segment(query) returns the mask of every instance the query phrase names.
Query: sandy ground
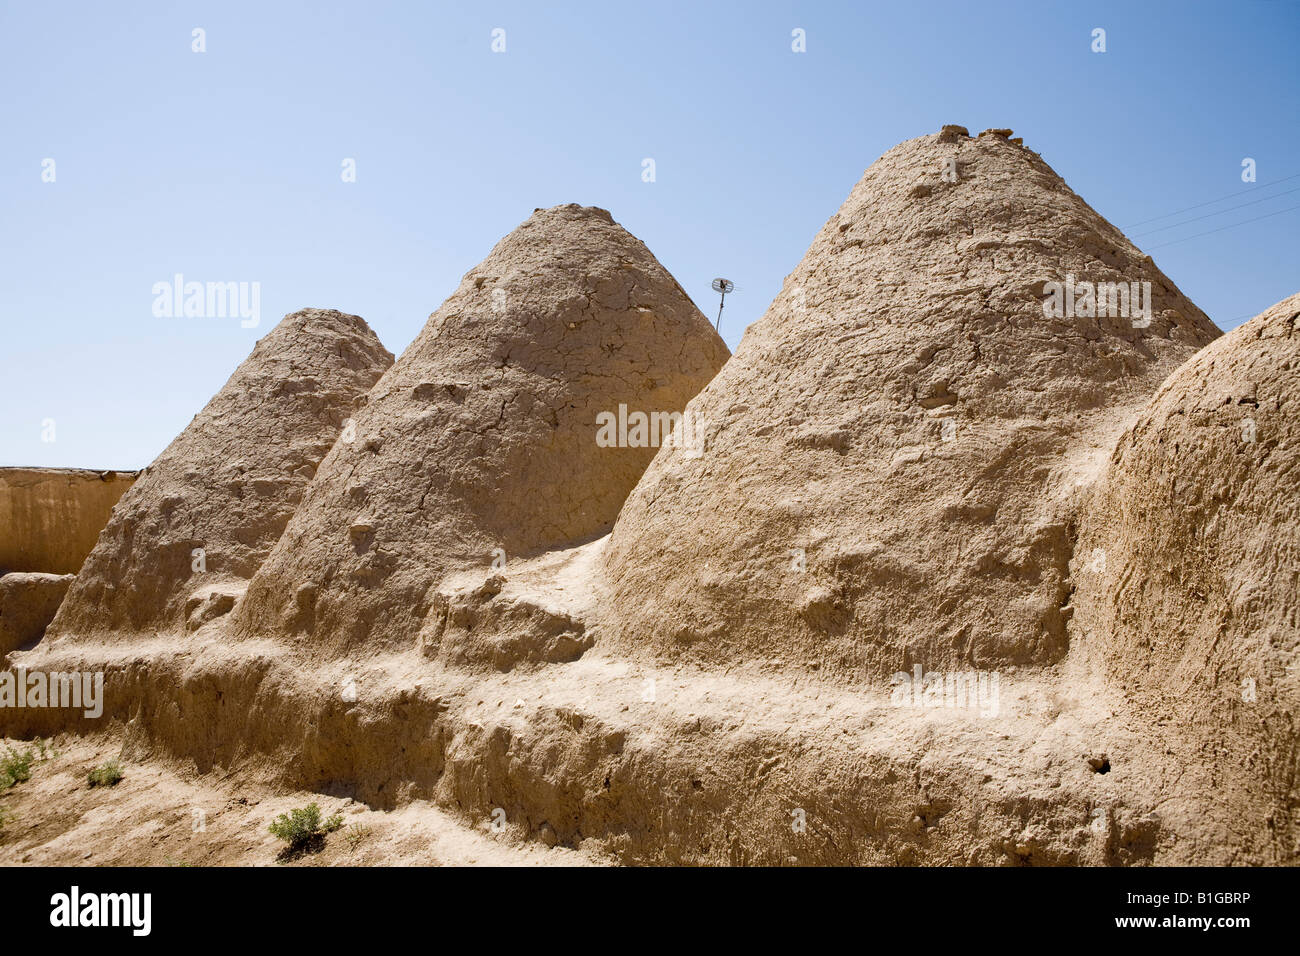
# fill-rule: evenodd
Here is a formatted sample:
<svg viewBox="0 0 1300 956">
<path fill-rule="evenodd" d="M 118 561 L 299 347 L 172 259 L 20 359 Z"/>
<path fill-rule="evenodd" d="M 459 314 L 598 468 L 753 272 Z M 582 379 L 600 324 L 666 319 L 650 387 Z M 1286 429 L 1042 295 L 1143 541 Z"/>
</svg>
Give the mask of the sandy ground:
<svg viewBox="0 0 1300 956">
<path fill-rule="evenodd" d="M 64 735 L 51 742 L 51 758 L 35 765 L 31 778 L 0 794 L 0 804 L 11 816 L 0 833 L 0 866 L 357 866 L 390 865 L 584 866 L 604 863 L 594 852 L 522 842 L 509 833 L 492 834 L 489 819 L 474 827 L 425 802 L 417 801 L 392 812 L 375 811 L 356 801 L 303 792 L 275 791 L 228 776 L 192 774 L 155 763 L 122 762 L 126 776 L 113 787 L 89 787 L 88 771 L 120 753 L 121 739 Z M 342 813 L 345 827 L 328 835 L 321 848 L 287 857 L 281 842 L 266 829 L 276 815 L 315 801 L 325 815 Z M 6 746 L 27 747 L 23 741 L 0 740 L 0 752 Z"/>
</svg>

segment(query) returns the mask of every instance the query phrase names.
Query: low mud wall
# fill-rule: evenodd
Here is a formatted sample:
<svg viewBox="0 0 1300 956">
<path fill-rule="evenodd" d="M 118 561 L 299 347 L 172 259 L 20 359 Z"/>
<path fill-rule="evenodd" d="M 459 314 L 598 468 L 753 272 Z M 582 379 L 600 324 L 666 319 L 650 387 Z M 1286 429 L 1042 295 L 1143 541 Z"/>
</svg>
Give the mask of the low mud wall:
<svg viewBox="0 0 1300 956">
<path fill-rule="evenodd" d="M 340 694 L 342 668 L 305 671 L 279 654 L 248 645 L 172 654 L 143 643 L 125 653 L 79 659 L 76 654 L 25 661 L 46 671 L 103 673 L 103 692 L 93 717 L 74 707 L 0 709 L 0 735 L 24 739 L 68 733 L 126 733 L 125 760 L 174 759 L 200 773 L 248 773 L 262 782 L 357 799 L 375 808 L 394 809 L 414 799 L 429 800 L 480 827 L 496 816 L 519 837 L 576 847 L 589 838 L 624 864 L 757 865 L 1128 865 L 1184 863 L 1198 841 L 1164 833 L 1147 812 L 1157 800 L 1140 780 L 1131 795 L 1095 773 L 1051 788 L 1026 788 L 1017 770 L 1024 754 L 1004 755 L 1011 763 L 933 758 L 943 744 L 928 730 L 900 750 L 893 732 L 861 736 L 858 746 L 841 754 L 807 746 L 808 728 L 741 728 L 683 713 L 649 712 L 644 720 L 614 712 L 583 713 L 563 699 L 493 709 L 494 687 L 444 669 L 413 685 L 380 670 L 363 675 L 355 702 Z M 981 738 L 991 732 L 979 723 L 971 733 Z"/>
<path fill-rule="evenodd" d="M 118 500 L 136 479 L 138 471 L 97 471 L 82 469 L 0 467 L 0 573 L 19 571 L 65 574 L 77 572 L 98 538 Z"/>
</svg>

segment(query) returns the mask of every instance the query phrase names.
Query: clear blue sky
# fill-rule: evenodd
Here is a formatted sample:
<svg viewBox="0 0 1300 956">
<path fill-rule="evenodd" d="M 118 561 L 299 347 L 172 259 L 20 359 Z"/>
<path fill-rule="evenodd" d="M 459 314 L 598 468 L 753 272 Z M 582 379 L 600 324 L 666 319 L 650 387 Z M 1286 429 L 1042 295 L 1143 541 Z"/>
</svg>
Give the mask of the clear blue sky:
<svg viewBox="0 0 1300 956">
<path fill-rule="evenodd" d="M 359 313 L 398 354 L 470 267 L 536 207 L 571 202 L 602 206 L 652 250 L 711 318 L 716 313 L 715 274 L 735 280 L 722 331 L 733 348 L 868 165 L 894 144 L 956 122 L 972 130 L 1010 126 L 1100 212 L 1121 227 L 1225 330 L 1300 288 L 1300 212 L 1292 211 L 1199 238 L 1184 237 L 1300 205 L 1300 177 L 1268 187 L 1300 172 L 1300 8 L 1294 0 L 1222 2 L 565 3 L 4 2 L 0 26 L 0 464 L 143 467 L 196 413 L 281 315 L 308 305 Z M 243 329 L 237 319 L 154 317 L 152 285 L 179 272 L 191 280 L 260 282 L 262 325 Z M 1263 202 L 1148 235 L 1142 233 L 1257 199 Z M 1132 224 L 1226 196 L 1233 198 L 1131 229 Z M 1257 183 L 1241 182 L 1242 158 L 1257 161 Z M 1107 53 L 1091 52 L 1091 31 L 1106 29 Z M 807 53 L 791 52 L 792 29 L 806 30 Z M 206 30 L 206 53 L 191 52 L 193 28 Z M 492 53 L 492 29 L 506 30 L 506 53 Z M 356 159 L 357 182 L 341 181 L 341 163 Z M 656 160 L 656 182 L 641 181 L 644 157 Z M 43 159 L 55 159 L 55 183 L 41 182 Z M 42 420 L 55 420 L 55 442 L 42 442 Z"/>
</svg>

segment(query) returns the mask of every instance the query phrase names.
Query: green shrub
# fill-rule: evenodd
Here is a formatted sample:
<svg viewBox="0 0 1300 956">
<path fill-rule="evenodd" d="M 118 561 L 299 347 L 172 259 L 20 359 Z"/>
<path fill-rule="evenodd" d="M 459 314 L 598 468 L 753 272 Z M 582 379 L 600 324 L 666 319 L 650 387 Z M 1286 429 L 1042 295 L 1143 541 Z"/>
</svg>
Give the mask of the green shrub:
<svg viewBox="0 0 1300 956">
<path fill-rule="evenodd" d="M 290 850 L 300 849 L 315 840 L 323 838 L 325 834 L 339 829 L 343 824 L 342 814 L 336 814 L 322 821 L 322 815 L 319 806 L 314 802 L 305 807 L 292 809 L 286 814 L 281 814 L 270 824 L 268 829 L 273 835 L 287 843 Z"/>
<path fill-rule="evenodd" d="M 124 776 L 123 768 L 117 759 L 112 759 L 90 771 L 88 778 L 90 787 L 103 786 L 112 786 L 119 782 Z"/>
<path fill-rule="evenodd" d="M 50 749 L 50 740 L 36 739 L 34 746 L 30 745 L 20 751 L 11 746 L 6 746 L 4 755 L 0 757 L 0 792 L 30 779 L 35 765 L 57 757 L 59 753 Z"/>
<path fill-rule="evenodd" d="M 33 765 L 36 759 L 36 752 L 33 748 L 29 747 L 22 751 L 15 750 L 12 746 L 6 748 L 6 754 L 0 758 L 0 791 L 30 779 Z"/>
</svg>

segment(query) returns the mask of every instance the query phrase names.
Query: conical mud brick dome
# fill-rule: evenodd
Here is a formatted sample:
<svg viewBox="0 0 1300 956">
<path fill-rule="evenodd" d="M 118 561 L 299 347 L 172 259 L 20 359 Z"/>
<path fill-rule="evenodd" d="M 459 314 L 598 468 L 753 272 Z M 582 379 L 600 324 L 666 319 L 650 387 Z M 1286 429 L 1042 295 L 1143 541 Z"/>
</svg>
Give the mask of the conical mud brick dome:
<svg viewBox="0 0 1300 956">
<path fill-rule="evenodd" d="M 258 575 L 236 613 L 241 634 L 299 636 L 337 648 L 410 646 L 430 608 L 431 591 L 449 570 L 505 562 L 530 552 L 572 544 L 608 531 L 624 500 L 657 449 L 623 427 L 601 432 L 602 423 L 662 412 L 679 412 L 727 359 L 727 348 L 668 272 L 645 247 L 600 209 L 568 205 L 537 211 L 470 272 L 372 392 L 357 420 L 355 441 L 335 445 L 276 551 Z"/>
<path fill-rule="evenodd" d="M 1113 678 L 1130 691 L 1181 703 L 1193 685 L 1223 684 L 1237 700 L 1240 680 L 1254 677 L 1260 693 L 1290 686 L 1284 697 L 1297 701 L 1300 675 L 1287 670 L 1300 644 L 1300 293 L 1281 302 L 1216 341 L 1174 372 L 1119 442 L 1083 518 L 1074 566 L 1077 585 L 1074 631 L 1093 635 L 1092 648 L 1103 651 Z"/>
<path fill-rule="evenodd" d="M 1092 666 L 1163 722 L 1194 722 L 1210 753 L 1235 755 L 1251 766 L 1243 776 L 1268 779 L 1273 793 L 1294 803 L 1296 768 L 1296 717 L 1300 702 L 1300 409 L 1300 293 L 1281 302 L 1207 347 L 1174 373 L 1120 441 L 1085 513 L 1074 565 L 1077 586 L 1071 635 Z M 1294 854 L 1294 806 L 1270 817 L 1276 840 Z"/>
<path fill-rule="evenodd" d="M 1067 187 L 1036 154 L 994 130 L 972 139 L 958 126 L 902 144 L 873 164 L 820 233 L 765 315 L 748 330 L 733 359 L 690 406 L 706 437 L 702 456 L 667 451 L 656 459 L 620 513 L 606 556 L 608 637 L 668 657 L 784 663 L 873 679 L 913 668 L 984 667 L 1055 660 L 1063 651 L 1076 485 L 1089 477 L 1126 421 L 1171 370 L 1219 333 L 1147 258 Z"/>
<path fill-rule="evenodd" d="M 329 310 L 306 309 L 288 316 L 263 338 L 215 396 L 122 497 L 47 632 L 47 638 L 117 632 L 184 631 L 228 611 L 284 529 L 316 469 L 367 391 L 394 360 L 362 318 Z"/>
</svg>

